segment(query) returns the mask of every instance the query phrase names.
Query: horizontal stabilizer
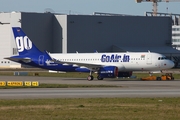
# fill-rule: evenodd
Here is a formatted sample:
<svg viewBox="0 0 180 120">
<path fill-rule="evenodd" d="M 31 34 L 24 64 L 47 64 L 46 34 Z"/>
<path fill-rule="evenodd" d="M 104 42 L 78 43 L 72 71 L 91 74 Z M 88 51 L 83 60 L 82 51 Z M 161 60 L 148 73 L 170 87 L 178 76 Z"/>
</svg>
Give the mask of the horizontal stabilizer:
<svg viewBox="0 0 180 120">
<path fill-rule="evenodd" d="M 25 57 L 26 58 L 17 57 L 19 56 L 14 56 L 12 57 L 7 57 L 3 59 L 6 59 L 11 60 L 17 62 L 22 61 L 26 63 L 27 63 L 31 62 L 31 58 Z"/>
</svg>

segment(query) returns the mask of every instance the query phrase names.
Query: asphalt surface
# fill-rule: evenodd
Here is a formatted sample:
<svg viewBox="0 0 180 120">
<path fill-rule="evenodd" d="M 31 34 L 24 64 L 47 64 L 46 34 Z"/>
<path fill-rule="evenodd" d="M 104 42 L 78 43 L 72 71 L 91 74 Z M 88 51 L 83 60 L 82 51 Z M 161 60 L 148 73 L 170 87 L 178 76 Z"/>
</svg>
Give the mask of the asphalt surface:
<svg viewBox="0 0 180 120">
<path fill-rule="evenodd" d="M 49 77 L 27 76 L 0 76 L 0 81 L 37 81 L 41 84 L 42 83 L 46 83 L 51 84 L 49 83 L 60 84 L 91 84 L 96 85 L 100 84 L 107 85 L 115 85 L 120 87 L 112 88 L 35 88 L 13 89 L 0 89 L 0 99 L 26 99 L 33 98 L 31 99 L 42 98 L 82 98 L 109 97 L 131 97 L 129 98 L 136 97 L 180 97 L 180 80 L 168 81 L 147 81 L 129 80 L 105 79 L 102 81 L 97 80 L 89 81 L 83 78 L 69 78 Z"/>
</svg>

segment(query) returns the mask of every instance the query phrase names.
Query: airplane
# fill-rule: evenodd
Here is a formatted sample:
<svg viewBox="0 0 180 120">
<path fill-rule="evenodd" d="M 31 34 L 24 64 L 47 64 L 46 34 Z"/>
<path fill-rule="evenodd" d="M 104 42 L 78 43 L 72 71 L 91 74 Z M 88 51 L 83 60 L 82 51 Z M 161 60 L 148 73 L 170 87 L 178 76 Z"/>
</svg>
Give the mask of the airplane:
<svg viewBox="0 0 180 120">
<path fill-rule="evenodd" d="M 170 69 L 174 66 L 174 62 L 168 59 L 163 55 L 161 54 L 148 51 L 149 52 L 136 52 L 102 53 L 97 53 L 99 52 L 91 53 L 77 53 L 79 52 L 73 53 L 48 53 L 47 51 L 43 51 L 43 52 L 39 50 L 23 31 L 20 27 L 12 27 L 12 29 L 17 47 L 19 55 L 4 58 L 15 62 L 32 66 L 45 69 L 57 71 L 74 72 L 89 72 L 89 74 L 87 78 L 89 81 L 94 79 L 93 75 L 92 74 L 96 72 L 97 74 L 97 79 L 102 81 L 105 77 L 106 78 L 129 77 L 132 76 L 132 72 L 135 71 L 149 71 L 149 72 L 165 70 L 166 69 Z"/>
</svg>

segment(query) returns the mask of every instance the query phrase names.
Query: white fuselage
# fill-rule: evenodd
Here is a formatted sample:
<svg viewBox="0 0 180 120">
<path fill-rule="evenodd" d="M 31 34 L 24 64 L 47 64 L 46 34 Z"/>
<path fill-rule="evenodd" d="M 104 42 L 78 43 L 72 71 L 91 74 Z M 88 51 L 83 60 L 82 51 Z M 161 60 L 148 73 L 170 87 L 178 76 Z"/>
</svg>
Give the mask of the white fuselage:
<svg viewBox="0 0 180 120">
<path fill-rule="evenodd" d="M 88 63 L 90 67 L 94 65 L 105 66 L 114 66 L 118 67 L 118 71 L 155 71 L 173 68 L 174 64 L 171 60 L 166 59 L 164 55 L 156 53 L 148 52 L 126 52 L 124 53 L 77 53 L 59 54 L 50 54 L 51 57 L 56 59 L 56 60 L 60 61 L 65 65 L 71 64 L 79 66 L 84 66 L 88 68 Z"/>
</svg>

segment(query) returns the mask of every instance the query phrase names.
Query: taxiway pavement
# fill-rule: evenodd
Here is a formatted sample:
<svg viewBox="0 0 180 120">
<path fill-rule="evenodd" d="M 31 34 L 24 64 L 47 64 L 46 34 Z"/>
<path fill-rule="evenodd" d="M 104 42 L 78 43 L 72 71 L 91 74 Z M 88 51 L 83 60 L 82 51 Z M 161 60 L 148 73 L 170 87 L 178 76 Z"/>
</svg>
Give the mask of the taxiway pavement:
<svg viewBox="0 0 180 120">
<path fill-rule="evenodd" d="M 105 79 L 101 81 L 97 80 L 89 81 L 83 78 L 69 78 L 49 77 L 27 76 L 0 76 L 0 81 L 39 81 L 40 85 L 41 83 L 54 84 L 91 84 L 96 85 L 100 84 L 107 85 L 115 85 L 120 87 L 108 88 L 39 88 L 7 89 L 1 89 L 0 92 L 0 99 L 25 99 L 34 98 L 32 99 L 41 98 L 83 98 L 104 97 L 155 97 L 180 97 L 180 80 L 168 81 L 143 81 L 133 80 Z"/>
</svg>

